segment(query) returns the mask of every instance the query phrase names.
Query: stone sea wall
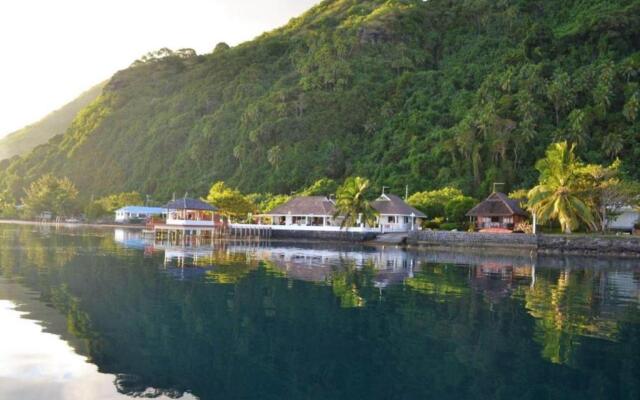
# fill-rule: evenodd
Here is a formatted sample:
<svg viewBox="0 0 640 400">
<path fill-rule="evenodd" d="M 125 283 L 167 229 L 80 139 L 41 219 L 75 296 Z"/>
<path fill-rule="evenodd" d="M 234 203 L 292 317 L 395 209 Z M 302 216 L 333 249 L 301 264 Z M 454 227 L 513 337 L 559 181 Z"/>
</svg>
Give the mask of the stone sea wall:
<svg viewBox="0 0 640 400">
<path fill-rule="evenodd" d="M 547 254 L 574 254 L 597 255 L 603 254 L 615 256 L 627 256 L 640 257 L 640 237 L 634 236 L 608 236 L 586 235 L 538 235 L 538 250 Z"/>
<path fill-rule="evenodd" d="M 410 233 L 407 239 L 407 244 L 417 246 L 435 248 L 453 248 L 484 249 L 489 248 L 506 251 L 535 251 L 544 254 L 601 255 L 631 257 L 640 257 L 640 237 L 630 236 L 567 235 L 538 235 L 516 234 L 497 234 L 441 231 L 418 231 Z"/>
<path fill-rule="evenodd" d="M 407 244 L 431 247 L 442 247 L 481 248 L 490 247 L 524 249 L 537 249 L 537 239 L 535 235 L 517 234 L 499 234 L 479 233 L 440 231 L 415 231 L 409 233 L 407 240 Z"/>
</svg>

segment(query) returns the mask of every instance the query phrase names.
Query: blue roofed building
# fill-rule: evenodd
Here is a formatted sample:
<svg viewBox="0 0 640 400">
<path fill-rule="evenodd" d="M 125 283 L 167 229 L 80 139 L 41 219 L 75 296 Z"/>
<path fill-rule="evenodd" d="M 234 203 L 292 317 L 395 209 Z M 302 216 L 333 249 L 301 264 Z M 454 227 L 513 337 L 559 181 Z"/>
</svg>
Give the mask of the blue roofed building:
<svg viewBox="0 0 640 400">
<path fill-rule="evenodd" d="M 158 216 L 166 218 L 167 214 L 167 209 L 163 207 L 130 206 L 126 206 L 115 211 L 115 222 L 120 223 L 126 223 L 132 220 L 143 220 L 150 217 Z"/>
</svg>

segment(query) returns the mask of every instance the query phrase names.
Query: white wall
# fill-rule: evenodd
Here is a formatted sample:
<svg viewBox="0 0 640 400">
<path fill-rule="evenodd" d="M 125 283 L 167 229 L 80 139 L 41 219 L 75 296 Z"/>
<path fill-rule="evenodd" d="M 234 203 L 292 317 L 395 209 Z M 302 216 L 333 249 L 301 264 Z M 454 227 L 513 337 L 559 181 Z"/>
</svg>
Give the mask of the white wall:
<svg viewBox="0 0 640 400">
<path fill-rule="evenodd" d="M 408 216 L 397 215 L 393 215 L 381 214 L 378 218 L 378 223 L 384 232 L 391 232 L 389 231 L 399 232 L 410 231 L 412 228 L 412 223 L 411 221 L 412 217 Z M 417 217 L 413 226 L 414 230 L 418 228 Z M 389 217 L 394 217 L 394 222 L 389 222 Z"/>
<path fill-rule="evenodd" d="M 166 223 L 167 225 L 184 226 L 214 226 L 216 222 L 209 220 L 189 220 L 173 219 L 170 215 L 167 219 Z"/>
<path fill-rule="evenodd" d="M 640 213 L 629 207 L 624 208 L 619 210 L 619 215 L 615 217 L 610 219 L 608 224 L 608 228 L 613 230 L 617 230 L 632 231 L 635 224 L 640 216 Z"/>
</svg>

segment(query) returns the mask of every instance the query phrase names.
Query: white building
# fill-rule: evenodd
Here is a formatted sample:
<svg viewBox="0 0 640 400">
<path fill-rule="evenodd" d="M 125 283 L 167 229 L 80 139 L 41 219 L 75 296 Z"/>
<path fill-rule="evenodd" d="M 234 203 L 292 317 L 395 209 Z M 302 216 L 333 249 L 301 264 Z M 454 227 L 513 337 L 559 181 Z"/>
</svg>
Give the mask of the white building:
<svg viewBox="0 0 640 400">
<path fill-rule="evenodd" d="M 390 194 L 383 194 L 370 205 L 379 213 L 377 220 L 378 225 L 382 232 L 405 232 L 419 229 L 421 220 L 426 218 L 426 215 L 408 204 L 398 196 Z"/>
<path fill-rule="evenodd" d="M 319 230 L 340 229 L 340 218 L 335 218 L 336 210 L 334 202 L 326 197 L 322 196 L 300 196 L 292 199 L 264 215 L 271 218 L 271 225 L 311 230 L 315 228 Z M 421 220 L 426 217 L 423 213 L 404 202 L 400 197 L 389 194 L 384 194 L 370 204 L 379 213 L 375 226 L 359 228 L 370 231 L 395 232 L 405 232 L 419 228 Z"/>
<path fill-rule="evenodd" d="M 619 208 L 615 210 L 610 211 L 615 215 L 607 220 L 607 225 L 608 229 L 616 231 L 633 232 L 635 224 L 640 221 L 640 212 L 636 209 L 630 206 L 625 206 Z"/>
<path fill-rule="evenodd" d="M 115 215 L 115 222 L 124 223 L 137 219 L 141 220 L 145 219 L 149 217 L 158 216 L 166 217 L 167 213 L 167 208 L 155 207 L 133 206 L 127 206 L 116 210 Z"/>
<path fill-rule="evenodd" d="M 271 225 L 294 226 L 313 226 L 320 227 L 335 226 L 334 215 L 336 211 L 334 202 L 326 197 L 322 196 L 301 196 L 293 198 L 287 202 L 277 207 L 263 216 L 271 218 Z"/>
<path fill-rule="evenodd" d="M 205 202 L 197 199 L 185 198 L 169 202 L 166 206 L 168 213 L 165 225 L 179 227 L 214 227 L 216 224 L 216 214 L 217 208 L 212 206 Z"/>
</svg>

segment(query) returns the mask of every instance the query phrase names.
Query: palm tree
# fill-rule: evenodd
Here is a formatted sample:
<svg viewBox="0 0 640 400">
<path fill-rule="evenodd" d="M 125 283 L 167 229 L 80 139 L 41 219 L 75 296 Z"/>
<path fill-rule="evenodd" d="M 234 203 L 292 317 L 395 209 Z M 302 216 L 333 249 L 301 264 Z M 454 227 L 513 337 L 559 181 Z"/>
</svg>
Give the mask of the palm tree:
<svg viewBox="0 0 640 400">
<path fill-rule="evenodd" d="M 342 217 L 343 219 L 341 226 L 346 227 L 357 225 L 359 223 L 374 225 L 376 221 L 377 213 L 365 197 L 366 193 L 369 188 L 369 180 L 359 177 L 352 177 L 347 179 L 341 187 L 337 189 L 336 198 L 336 210 L 335 217 Z"/>
<path fill-rule="evenodd" d="M 546 96 L 553 103 L 555 114 L 556 126 L 560 126 L 560 114 L 573 104 L 574 96 L 572 89 L 572 83 L 570 77 L 566 72 L 561 72 L 557 71 L 554 75 L 552 80 L 548 84 L 546 90 Z"/>
<path fill-rule="evenodd" d="M 528 193 L 529 207 L 536 215 L 540 224 L 557 218 L 564 233 L 570 233 L 578 226 L 580 221 L 584 222 L 591 228 L 595 228 L 593 213 L 580 197 L 580 177 L 579 172 L 581 165 L 574 152 L 575 145 L 569 145 L 566 141 L 552 144 L 546 152 L 546 157 L 536 164 L 536 168 L 540 173 L 540 183 Z"/>
<path fill-rule="evenodd" d="M 614 158 L 620 154 L 624 149 L 625 144 L 624 139 L 619 133 L 612 133 L 608 135 L 602 144 L 602 149 L 610 158 Z"/>
</svg>

